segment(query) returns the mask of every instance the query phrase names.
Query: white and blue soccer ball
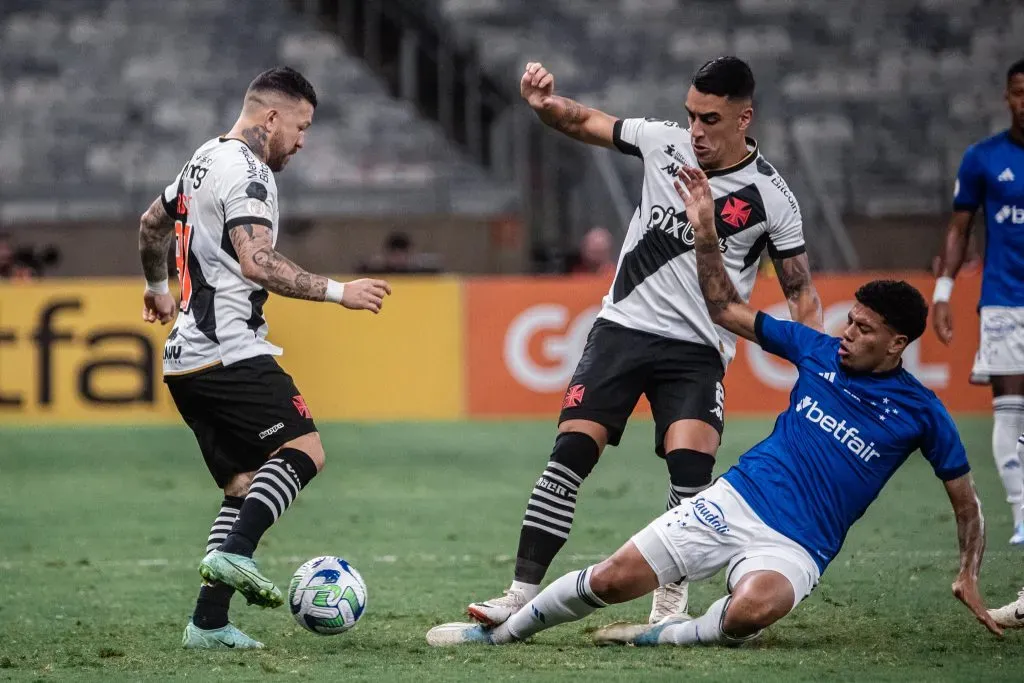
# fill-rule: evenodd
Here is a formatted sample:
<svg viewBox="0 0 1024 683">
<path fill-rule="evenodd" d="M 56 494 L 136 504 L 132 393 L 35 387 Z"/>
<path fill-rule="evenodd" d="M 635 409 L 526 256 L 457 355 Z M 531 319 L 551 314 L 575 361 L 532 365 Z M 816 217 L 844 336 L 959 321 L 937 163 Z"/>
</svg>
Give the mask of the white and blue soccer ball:
<svg viewBox="0 0 1024 683">
<path fill-rule="evenodd" d="M 333 635 L 342 633 L 352 628 L 364 613 L 367 602 L 367 588 L 360 574 L 343 559 L 331 556 L 315 557 L 301 565 L 293 575 L 289 589 L 289 602 L 293 616 L 299 625 L 308 630 L 321 635 Z"/>
</svg>

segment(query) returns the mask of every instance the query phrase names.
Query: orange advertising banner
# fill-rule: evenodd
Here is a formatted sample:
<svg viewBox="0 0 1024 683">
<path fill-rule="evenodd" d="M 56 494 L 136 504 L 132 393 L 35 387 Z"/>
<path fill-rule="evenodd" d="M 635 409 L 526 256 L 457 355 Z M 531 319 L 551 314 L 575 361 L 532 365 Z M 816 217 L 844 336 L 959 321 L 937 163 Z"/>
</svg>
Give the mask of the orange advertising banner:
<svg viewBox="0 0 1024 683">
<path fill-rule="evenodd" d="M 556 416 L 564 393 L 609 283 L 607 277 L 578 277 L 474 279 L 465 283 L 467 378 L 467 413 L 474 417 Z M 971 386 L 968 380 L 979 335 L 976 304 L 980 290 L 980 276 L 964 276 L 958 279 L 953 298 L 955 337 L 951 347 L 944 347 L 930 330 L 904 354 L 907 368 L 939 395 L 952 412 L 989 412 L 991 395 L 986 387 Z M 741 340 L 725 381 L 727 410 L 734 414 L 775 414 L 785 408 L 797 371 L 787 362 L 764 352 L 755 345 Z M 826 330 L 837 335 L 844 324 L 858 286 L 875 277 L 903 277 L 929 297 L 934 283 L 927 275 L 861 274 L 846 276 L 816 276 L 815 282 L 823 303 Z M 788 317 L 788 310 L 775 279 L 763 276 L 756 284 L 751 304 L 777 317 Z M 637 411 L 648 412 L 644 402 Z"/>
</svg>

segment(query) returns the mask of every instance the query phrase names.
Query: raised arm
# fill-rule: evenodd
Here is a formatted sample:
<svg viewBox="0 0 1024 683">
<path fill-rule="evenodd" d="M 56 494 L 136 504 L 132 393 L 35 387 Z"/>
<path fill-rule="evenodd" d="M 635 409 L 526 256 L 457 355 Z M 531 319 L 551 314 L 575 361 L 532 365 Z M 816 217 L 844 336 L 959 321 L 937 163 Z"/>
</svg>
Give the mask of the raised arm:
<svg viewBox="0 0 1024 683">
<path fill-rule="evenodd" d="M 743 301 L 726 271 L 714 219 L 714 202 L 708 180 L 704 172 L 697 168 L 682 167 L 678 174 L 685 187 L 678 180 L 674 183 L 676 191 L 685 203 L 687 216 L 694 229 L 695 242 L 694 246 L 700 287 L 713 322 L 738 335 L 752 341 L 757 342 L 755 330 L 756 311 Z"/>
<path fill-rule="evenodd" d="M 978 589 L 978 581 L 985 545 L 984 519 L 971 475 L 969 473 L 945 482 L 945 487 L 955 514 L 960 552 L 960 567 L 956 580 L 952 586 L 953 593 L 975 616 L 988 630 L 997 635 L 1002 635 L 1002 629 L 996 624 L 987 611 Z"/>
<path fill-rule="evenodd" d="M 158 197 L 143 214 L 140 218 L 139 239 L 139 248 L 142 265 L 147 284 L 144 296 L 143 320 L 149 323 L 159 321 L 163 325 L 174 319 L 176 303 L 169 291 L 167 261 L 172 240 L 174 236 L 174 220 L 166 211 L 162 198 Z"/>
<path fill-rule="evenodd" d="M 587 107 L 571 99 L 555 95 L 554 76 L 538 62 L 527 63 L 526 70 L 521 80 L 521 94 L 543 123 L 573 138 L 589 144 L 607 147 L 613 147 L 613 131 L 616 118 L 599 110 Z"/>
<path fill-rule="evenodd" d="M 791 257 L 773 260 L 780 286 L 790 309 L 791 319 L 818 331 L 823 331 L 822 309 L 820 300 L 812 281 L 807 254 L 802 253 Z"/>
<path fill-rule="evenodd" d="M 271 229 L 264 225 L 245 224 L 232 227 L 229 236 L 236 253 L 243 276 L 272 292 L 286 297 L 314 301 L 332 301 L 354 310 L 368 310 L 377 314 L 383 305 L 383 297 L 392 293 L 389 284 L 382 280 L 362 279 L 343 284 L 334 281 L 324 276 L 310 273 L 274 249 Z"/>
<path fill-rule="evenodd" d="M 949 223 L 940 256 L 940 269 L 934 297 L 933 318 L 933 326 L 940 340 L 945 344 L 950 344 L 953 334 L 953 321 L 949 303 L 953 282 L 965 259 L 973 222 L 975 210 L 954 210 Z"/>
</svg>

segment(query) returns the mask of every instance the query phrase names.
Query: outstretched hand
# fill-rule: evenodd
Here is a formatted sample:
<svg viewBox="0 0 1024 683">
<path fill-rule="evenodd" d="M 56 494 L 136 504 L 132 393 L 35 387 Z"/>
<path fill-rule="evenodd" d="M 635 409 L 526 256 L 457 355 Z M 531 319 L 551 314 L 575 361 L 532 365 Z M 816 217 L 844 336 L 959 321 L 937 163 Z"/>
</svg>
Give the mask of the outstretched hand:
<svg viewBox="0 0 1024 683">
<path fill-rule="evenodd" d="M 976 580 L 968 577 L 958 577 L 952 586 L 954 596 L 971 610 L 977 620 L 987 629 L 996 636 L 1003 636 L 1003 630 L 993 619 L 989 614 L 979 593 Z"/>
<path fill-rule="evenodd" d="M 679 180 L 674 181 L 674 186 L 678 194 L 685 204 L 687 217 L 696 231 L 715 230 L 714 209 L 714 200 L 707 176 L 700 168 L 684 166 L 677 173 Z M 684 185 L 680 185 L 680 179 Z"/>
</svg>

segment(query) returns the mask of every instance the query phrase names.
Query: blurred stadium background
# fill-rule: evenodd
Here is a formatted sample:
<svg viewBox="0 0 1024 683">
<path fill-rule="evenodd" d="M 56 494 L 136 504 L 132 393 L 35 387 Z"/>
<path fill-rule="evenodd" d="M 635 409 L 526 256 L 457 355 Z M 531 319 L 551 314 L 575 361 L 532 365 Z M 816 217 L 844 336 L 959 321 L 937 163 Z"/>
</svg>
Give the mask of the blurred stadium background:
<svg viewBox="0 0 1024 683">
<path fill-rule="evenodd" d="M 231 126 L 250 78 L 275 64 L 293 65 L 313 82 L 321 100 L 305 148 L 279 177 L 283 253 L 318 273 L 385 271 L 398 275 L 386 313 L 374 319 L 284 300 L 268 304 L 271 339 L 288 349 L 284 361 L 321 423 L 344 422 L 324 433 L 339 488 L 348 465 L 361 471 L 353 500 L 386 517 L 393 481 L 411 487 L 410 515 L 426 509 L 443 558 L 472 554 L 475 569 L 403 555 L 403 544 L 426 554 L 433 544 L 378 520 L 361 529 L 359 509 L 346 511 L 344 539 L 364 569 L 381 620 L 395 619 L 408 672 L 442 680 L 455 675 L 443 658 L 415 649 L 431 622 L 456 615 L 464 596 L 449 584 L 409 611 L 390 583 L 423 566 L 486 594 L 504 583 L 526 489 L 547 452 L 550 425 L 609 276 L 580 253 L 594 227 L 608 229 L 613 260 L 639 191 L 642 168 L 629 158 L 568 141 L 541 126 L 517 95 L 524 63 L 540 60 L 556 74 L 559 92 L 617 115 L 679 119 L 691 73 L 709 57 L 733 53 L 750 61 L 758 81 L 754 135 L 801 202 L 807 242 L 829 325 L 839 325 L 856 284 L 873 272 L 899 273 L 930 293 L 931 264 L 945 229 L 955 168 L 969 143 L 1007 126 L 1002 91 L 1006 66 L 1021 57 L 1024 5 L 1010 0 L 230 0 L 2 0 L 0 9 L 0 277 L 0 367 L 0 593 L 12 598 L 0 614 L 0 676 L 155 676 L 183 665 L 173 648 L 196 581 L 185 563 L 130 564 L 198 554 L 216 495 L 159 379 L 164 331 L 139 321 L 138 216 L 199 144 Z M 931 639 L 962 637 L 952 678 L 1019 672 L 1020 655 L 966 644 L 972 622 L 945 593 L 955 567 L 955 533 L 939 491 L 918 468 L 900 500 L 887 499 L 886 514 L 904 516 L 902 532 L 871 516 L 879 532 L 856 537 L 877 558 L 836 569 L 836 588 L 808 608 L 857 644 L 839 657 L 804 629 L 819 629 L 809 617 L 781 635 L 776 674 L 796 681 L 804 659 L 816 661 L 806 678 L 820 681 L 853 666 L 881 678 L 943 678 L 931 665 Z M 977 272 L 961 276 L 954 298 L 959 335 L 948 349 L 929 331 L 908 356 L 908 365 L 962 417 L 991 518 L 988 598 L 1001 602 L 1019 588 L 1019 562 L 1002 548 L 1010 533 L 986 438 L 989 393 L 966 382 L 976 343 Z M 585 559 L 608 551 L 660 506 L 664 475 L 654 460 L 638 485 L 630 454 L 609 471 L 569 551 Z M 726 437 L 725 463 L 767 430 L 794 377 L 785 366 L 744 344 L 729 374 L 727 406 L 738 427 Z M 950 633 L 918 629 L 911 595 L 863 594 L 872 583 L 853 570 L 868 563 L 872 576 L 925 574 Z M 151 628 L 126 599 L 115 607 L 97 596 L 110 571 L 122 572 L 130 595 L 164 579 L 182 599 L 164 602 L 150 640 L 125 638 L 124 628 Z M 288 641 L 296 630 L 261 616 L 285 660 L 262 659 L 242 677 L 297 671 L 316 678 L 330 669 L 317 645 Z M 290 572 L 287 559 L 325 551 L 311 530 L 337 503 L 325 490 L 279 530 L 278 573 Z M 106 529 L 177 487 L 197 510 L 138 529 L 136 544 Z M 71 565 L 90 575 L 85 588 L 35 614 L 37 573 L 58 582 Z M 489 498 L 460 488 L 511 459 L 509 490 Z M 369 625 L 368 646 L 330 644 L 326 652 L 357 668 L 360 649 L 389 648 L 385 627 Z M 573 650 L 600 678 L 621 676 L 616 656 Z M 547 678 L 580 673 L 561 656 L 534 648 Z M 86 624 L 83 630 L 40 645 L 57 613 Z M 876 639 L 856 639 L 847 622 L 868 629 L 894 599 L 899 605 Z M 768 268 L 754 293 L 760 306 L 778 306 L 781 296 Z M 650 439 L 642 423 L 622 449 L 649 462 Z M 613 520 L 600 517 L 600 507 L 629 493 L 633 504 Z M 504 676 L 531 664 L 528 655 L 501 655 Z M 417 463 L 449 474 L 416 489 Z M 529 450 L 488 450 L 494 439 L 513 442 L 526 433 Z M 668 673 L 647 657 L 641 677 L 653 681 Z M 196 677 L 231 677 L 205 658 Z M 913 642 L 908 662 L 893 648 L 900 633 Z M 478 656 L 459 676 L 492 674 Z M 401 473 L 379 459 L 403 448 Z M 479 420 L 538 419 L 520 429 Z M 494 504 L 496 512 L 478 525 L 473 511 Z M 395 672 L 366 669 L 357 674 L 382 681 Z M 698 666 L 725 663 L 728 653 L 707 655 Z M 154 469 L 118 465 L 137 456 Z M 676 654 L 664 666 L 695 666 Z M 392 429 L 351 422 L 403 422 Z M 136 650 L 157 648 L 153 665 Z M 431 428 L 405 423 L 439 419 Z M 582 645 L 578 634 L 558 646 Z"/>
</svg>

